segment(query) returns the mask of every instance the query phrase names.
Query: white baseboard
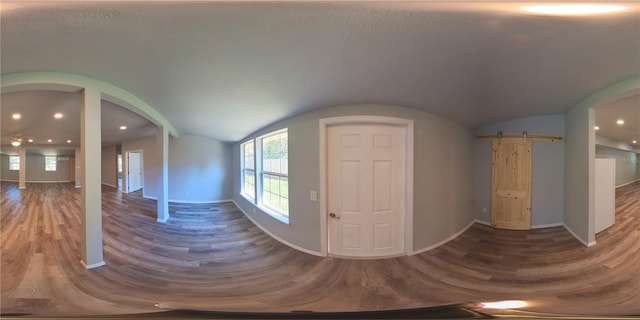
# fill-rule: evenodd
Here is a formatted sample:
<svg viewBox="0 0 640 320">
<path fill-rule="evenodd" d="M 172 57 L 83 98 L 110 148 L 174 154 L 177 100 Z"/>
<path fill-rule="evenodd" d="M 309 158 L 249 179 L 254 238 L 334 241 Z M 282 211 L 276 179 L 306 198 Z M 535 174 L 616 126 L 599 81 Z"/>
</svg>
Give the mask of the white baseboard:
<svg viewBox="0 0 640 320">
<path fill-rule="evenodd" d="M 158 217 L 157 220 L 157 222 L 164 223 L 166 223 L 168 221 L 169 217 L 167 217 L 163 219 Z"/>
<path fill-rule="evenodd" d="M 233 200 L 232 199 L 214 200 L 194 201 L 185 200 L 181 200 L 169 199 L 168 201 L 172 203 L 176 203 L 195 204 L 202 204 L 213 203 L 211 204 L 220 203 L 233 202 Z"/>
<path fill-rule="evenodd" d="M 69 183 L 74 181 L 25 181 L 25 183 Z M 18 180 L 0 179 L 0 181 L 11 182 L 19 182 L 19 180 Z"/>
<path fill-rule="evenodd" d="M 81 259 L 81 263 L 85 269 L 91 269 L 99 267 L 106 265 L 107 264 L 103 261 L 89 265 L 88 265 L 82 260 Z"/>
<path fill-rule="evenodd" d="M 157 197 L 143 195 L 143 198 L 147 199 L 156 200 L 157 202 Z"/>
<path fill-rule="evenodd" d="M 276 240 L 294 249 L 311 255 L 323 257 L 322 253 L 304 248 L 291 243 L 283 239 L 272 233 L 259 224 L 253 219 L 237 204 L 235 200 L 231 200 L 234 204 L 250 221 L 264 232 Z"/>
<path fill-rule="evenodd" d="M 625 186 L 638 182 L 640 182 L 640 179 L 636 179 L 636 180 L 631 181 L 623 184 L 621 185 L 616 186 L 616 188 L 624 187 Z"/>
<path fill-rule="evenodd" d="M 102 181 L 102 185 L 104 185 L 115 188 L 117 189 L 118 187 L 114 185 L 103 182 Z"/>
<path fill-rule="evenodd" d="M 596 241 L 590 242 L 585 241 L 585 240 L 580 237 L 572 230 L 565 224 L 563 224 L 564 228 L 571 234 L 579 241 L 583 244 L 588 247 L 594 246 L 596 243 Z"/>
<path fill-rule="evenodd" d="M 562 223 L 553 223 L 551 224 L 533 225 L 532 224 L 531 229 L 538 229 L 555 227 L 564 226 L 564 224 Z M 477 223 L 489 226 L 491 226 L 493 225 L 489 222 L 477 219 L 477 220 L 474 221 L 477 222 Z"/>
<path fill-rule="evenodd" d="M 473 224 L 477 222 L 477 220 L 473 220 L 464 228 L 456 233 L 445 239 L 435 244 L 431 245 L 427 247 L 413 252 L 411 255 L 414 255 L 426 252 L 434 249 L 447 243 L 452 240 L 456 238 L 469 229 Z"/>
</svg>

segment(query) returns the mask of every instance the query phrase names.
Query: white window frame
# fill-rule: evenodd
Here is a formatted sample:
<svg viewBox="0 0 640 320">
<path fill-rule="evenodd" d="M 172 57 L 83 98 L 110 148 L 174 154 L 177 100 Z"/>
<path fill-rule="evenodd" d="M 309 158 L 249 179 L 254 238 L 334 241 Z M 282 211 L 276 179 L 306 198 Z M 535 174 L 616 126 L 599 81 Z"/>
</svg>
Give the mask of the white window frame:
<svg viewBox="0 0 640 320">
<path fill-rule="evenodd" d="M 240 194 L 249 200 L 255 203 L 255 196 L 257 193 L 256 186 L 257 188 L 256 165 L 256 156 L 255 141 L 252 139 L 241 144 L 240 148 L 241 156 L 241 173 L 240 171 L 241 179 L 241 187 Z M 249 169 L 245 167 L 245 146 L 250 145 L 248 144 L 253 144 L 254 158 L 254 169 Z M 246 192 L 245 183 L 245 172 L 252 171 L 254 178 L 253 195 Z"/>
<path fill-rule="evenodd" d="M 264 193 L 264 179 L 265 175 L 275 176 L 288 179 L 288 174 L 284 174 L 276 172 L 268 171 L 264 171 L 263 154 L 263 143 L 264 139 L 284 133 L 286 133 L 288 138 L 288 128 L 281 129 L 271 132 L 256 138 L 256 149 L 255 155 L 256 161 L 256 167 L 259 172 L 259 179 L 256 179 L 256 193 L 258 206 L 266 213 L 285 223 L 289 223 L 289 212 L 284 212 L 265 203 L 263 199 Z M 287 151 L 287 168 L 288 166 L 288 149 Z M 290 190 L 286 190 L 288 195 Z M 289 198 L 286 199 L 289 203 Z"/>
<path fill-rule="evenodd" d="M 53 172 L 57 171 L 57 156 L 45 156 L 45 171 L 49 172 Z M 51 158 L 53 161 L 50 162 Z"/>
<path fill-rule="evenodd" d="M 19 171 L 20 169 L 20 156 L 12 155 L 10 155 L 9 158 L 9 170 L 12 171 Z M 17 159 L 17 162 L 11 160 L 14 160 Z"/>
<path fill-rule="evenodd" d="M 288 128 L 283 128 L 244 142 L 240 144 L 240 171 L 241 187 L 240 194 L 263 212 L 283 223 L 289 224 L 289 211 L 283 212 L 277 208 L 267 205 L 263 200 L 263 191 L 264 174 L 274 176 L 288 178 L 288 169 L 286 174 L 268 171 L 263 170 L 263 146 L 263 140 L 275 135 L 286 133 L 288 138 Z M 245 192 L 245 167 L 245 146 L 253 142 L 254 154 L 254 167 L 253 171 L 255 181 L 254 192 L 255 198 Z M 287 147 L 287 169 L 288 167 L 288 145 Z M 287 208 L 290 204 L 288 196 L 287 198 L 288 203 Z M 291 191 L 288 187 L 287 194 Z"/>
</svg>

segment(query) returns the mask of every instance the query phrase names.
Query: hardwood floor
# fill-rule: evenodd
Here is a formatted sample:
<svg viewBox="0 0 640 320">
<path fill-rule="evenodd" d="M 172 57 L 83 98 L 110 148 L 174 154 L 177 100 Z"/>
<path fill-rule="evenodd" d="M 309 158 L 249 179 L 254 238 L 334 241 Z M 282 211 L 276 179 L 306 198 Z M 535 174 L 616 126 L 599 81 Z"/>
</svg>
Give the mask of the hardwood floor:
<svg viewBox="0 0 640 320">
<path fill-rule="evenodd" d="M 171 217 L 165 225 L 155 221 L 155 201 L 119 193 L 111 187 L 102 187 L 105 267 L 86 271 L 80 264 L 79 239 L 79 191 L 70 184 L 28 184 L 28 190 L 19 190 L 17 184 L 1 182 L 1 309 L 3 313 L 22 312 L 46 315 L 78 315 L 151 312 L 166 308 L 259 311 L 289 311 L 294 310 L 341 311 L 393 309 L 509 299 L 523 299 L 529 303 L 528 310 L 583 314 L 640 314 L 640 182 L 618 189 L 616 224 L 597 236 L 597 246 L 586 248 L 561 227 L 526 231 L 495 230 L 478 223 L 454 240 L 438 248 L 419 255 L 382 260 L 349 260 L 315 257 L 292 249 L 272 239 L 249 221 L 232 203 L 187 205 L 170 204 Z"/>
</svg>

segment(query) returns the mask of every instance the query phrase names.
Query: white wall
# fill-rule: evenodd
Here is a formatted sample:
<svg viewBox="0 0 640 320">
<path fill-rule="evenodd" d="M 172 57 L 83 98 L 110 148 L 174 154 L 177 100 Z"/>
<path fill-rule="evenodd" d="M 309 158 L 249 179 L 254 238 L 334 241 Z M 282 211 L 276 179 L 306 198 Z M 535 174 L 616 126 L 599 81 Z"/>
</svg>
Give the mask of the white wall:
<svg viewBox="0 0 640 320">
<path fill-rule="evenodd" d="M 26 160 L 26 182 L 70 182 L 70 161 L 58 161 L 56 171 L 45 171 L 45 159 L 43 155 L 27 155 Z M 0 176 L 2 180 L 9 181 L 19 181 L 18 171 L 11 171 L 8 169 L 9 163 L 9 157 L 5 154 L 0 155 L 1 163 L 1 171 Z M 71 157 L 65 156 L 66 159 Z"/>
<path fill-rule="evenodd" d="M 439 116 L 412 109 L 377 105 L 357 105 L 326 108 L 310 112 L 279 122 L 251 135 L 255 137 L 287 126 L 289 134 L 289 170 L 290 224 L 285 224 L 262 212 L 239 194 L 241 188 L 240 179 L 240 143 L 233 145 L 233 200 L 260 226 L 291 244 L 316 253 L 321 252 L 320 233 L 320 203 L 309 200 L 309 190 L 319 191 L 319 169 L 320 165 L 319 152 L 319 119 L 323 118 L 352 115 L 368 115 L 389 116 L 414 120 L 414 230 L 413 249 L 418 251 L 443 241 L 468 226 L 476 218 L 473 212 L 474 192 L 474 136 L 472 131 L 458 124 Z"/>
<path fill-rule="evenodd" d="M 532 149 L 532 228 L 543 227 L 551 225 L 558 225 L 563 223 L 564 204 L 564 159 L 565 145 L 564 141 L 555 142 L 545 141 L 534 141 Z M 492 140 L 476 140 L 475 145 L 475 177 L 476 187 L 475 191 L 476 199 L 475 213 L 478 220 L 491 223 L 492 166 Z M 529 133 L 537 133 L 564 136 L 565 132 L 565 115 L 548 115 L 516 119 L 484 127 L 476 131 L 477 134 L 491 134 L 500 131 L 507 133 L 527 131 Z"/>
<path fill-rule="evenodd" d="M 169 201 L 192 202 L 211 202 L 227 200 L 231 198 L 232 182 L 230 175 L 232 171 L 231 154 L 231 145 L 216 140 L 202 137 L 183 134 L 176 138 L 170 138 L 169 145 Z M 126 172 L 126 151 L 143 150 L 143 176 L 144 186 L 143 193 L 145 197 L 157 198 L 157 183 L 160 172 L 160 165 L 156 156 L 155 136 L 147 138 L 122 142 L 121 147 L 123 158 L 123 172 Z M 123 186 L 126 191 L 126 180 L 123 176 Z"/>
<path fill-rule="evenodd" d="M 596 158 L 610 158 L 616 160 L 616 186 L 618 187 L 635 181 L 640 178 L 638 168 L 639 168 L 638 155 L 637 153 L 601 146 L 596 145 Z"/>
</svg>

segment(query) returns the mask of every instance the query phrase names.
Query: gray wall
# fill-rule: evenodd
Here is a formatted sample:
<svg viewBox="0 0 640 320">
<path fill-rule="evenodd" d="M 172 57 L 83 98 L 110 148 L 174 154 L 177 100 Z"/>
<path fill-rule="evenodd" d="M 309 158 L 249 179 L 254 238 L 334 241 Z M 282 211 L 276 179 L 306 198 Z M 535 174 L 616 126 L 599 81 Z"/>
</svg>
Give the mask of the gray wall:
<svg viewBox="0 0 640 320">
<path fill-rule="evenodd" d="M 211 202 L 231 199 L 232 179 L 228 176 L 232 173 L 231 152 L 231 145 L 216 140 L 203 137 L 182 134 L 177 138 L 170 138 L 169 145 L 169 201 L 202 202 Z M 123 158 L 123 172 L 126 172 L 126 151 L 143 150 L 143 176 L 144 186 L 143 193 L 145 197 L 157 198 L 157 183 L 160 172 L 160 166 L 157 159 L 155 137 L 122 142 L 121 147 Z M 126 188 L 126 182 L 123 178 L 123 187 Z"/>
<path fill-rule="evenodd" d="M 118 184 L 117 175 L 117 153 L 116 146 L 111 146 L 109 147 L 104 147 L 101 152 L 102 156 L 102 164 L 101 168 L 102 174 L 102 183 L 117 188 Z"/>
<path fill-rule="evenodd" d="M 18 181 L 19 179 L 19 171 L 15 171 L 9 170 L 9 155 L 5 154 L 0 154 L 0 164 L 1 168 L 0 173 L 0 179 L 6 181 Z"/>
<path fill-rule="evenodd" d="M 595 173 L 595 134 L 593 128 L 595 124 L 595 111 L 591 108 L 580 105 L 570 110 L 566 115 L 565 138 L 565 201 L 564 222 L 567 228 L 577 236 L 585 245 L 595 242 L 595 205 L 594 201 L 595 189 L 594 177 Z"/>
<path fill-rule="evenodd" d="M 178 139 L 171 138 L 169 144 L 169 199 L 194 202 L 218 200 L 229 200 L 232 196 L 232 180 L 231 145 L 215 140 L 199 136 L 181 135 Z"/>
<path fill-rule="evenodd" d="M 240 177 L 240 142 L 233 146 L 233 199 L 254 221 L 270 232 L 293 245 L 315 252 L 320 252 L 320 204 L 309 200 L 309 190 L 319 191 L 319 165 L 319 119 L 331 117 L 354 115 L 370 115 L 389 116 L 414 120 L 415 139 L 414 148 L 414 233 L 413 249 L 417 251 L 447 239 L 467 226 L 476 218 L 473 212 L 474 192 L 474 135 L 470 130 L 458 124 L 441 117 L 413 109 L 376 105 L 358 105 L 326 108 L 299 115 L 270 126 L 251 135 L 251 138 L 279 129 L 287 127 L 289 134 L 290 223 L 287 225 L 262 212 L 239 194 L 241 186 Z"/>
<path fill-rule="evenodd" d="M 564 141 L 557 142 L 541 141 L 534 141 L 532 148 L 532 227 L 541 227 L 563 223 L 564 201 L 564 160 L 565 145 Z M 476 202 L 475 211 L 477 219 L 484 222 L 491 222 L 492 166 L 492 140 L 476 140 L 475 145 L 475 161 Z M 507 133 L 526 131 L 530 133 L 537 133 L 564 136 L 565 132 L 565 115 L 550 115 L 524 118 L 503 122 L 478 129 L 476 134 L 488 134 L 500 131 Z"/>
<path fill-rule="evenodd" d="M 596 145 L 596 158 L 611 158 L 616 160 L 616 186 L 621 186 L 635 181 L 640 178 L 638 168 L 639 168 L 638 155 L 637 153 Z"/>
<path fill-rule="evenodd" d="M 26 160 L 26 182 L 70 182 L 70 161 L 58 161 L 56 171 L 45 171 L 45 159 L 43 155 L 27 155 Z M 19 181 L 18 171 L 11 171 L 8 169 L 9 163 L 8 155 L 2 154 L 0 158 L 2 162 L 0 167 L 2 167 L 0 176 L 2 180 L 11 181 Z M 65 156 L 66 159 L 71 157 Z"/>
</svg>

